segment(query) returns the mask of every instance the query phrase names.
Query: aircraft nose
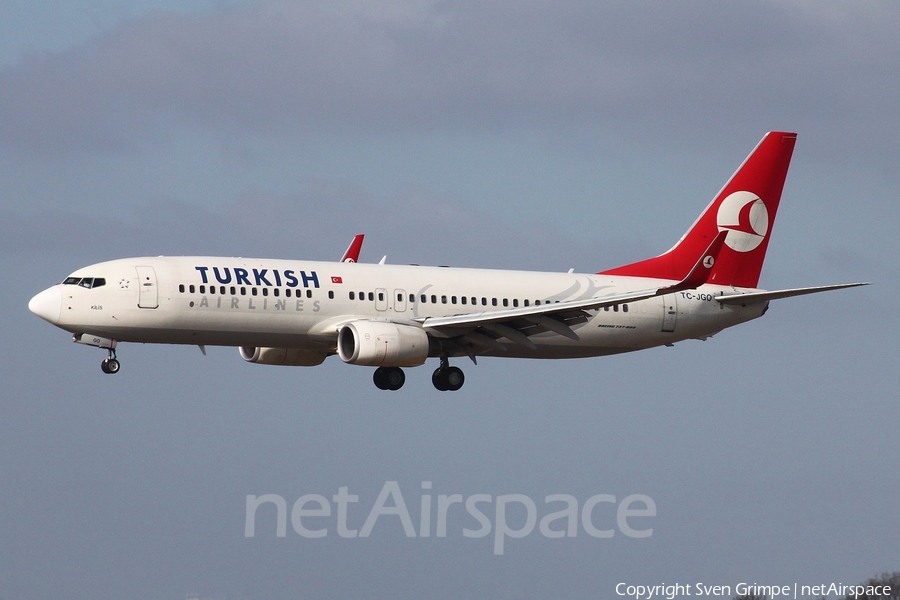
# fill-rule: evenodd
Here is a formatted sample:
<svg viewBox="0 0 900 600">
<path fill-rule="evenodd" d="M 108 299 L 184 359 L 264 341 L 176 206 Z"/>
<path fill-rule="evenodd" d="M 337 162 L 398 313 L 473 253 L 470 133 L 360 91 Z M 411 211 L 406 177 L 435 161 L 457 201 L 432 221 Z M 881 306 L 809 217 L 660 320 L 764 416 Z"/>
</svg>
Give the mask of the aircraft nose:
<svg viewBox="0 0 900 600">
<path fill-rule="evenodd" d="M 62 301 L 62 293 L 58 286 L 54 286 L 43 291 L 34 296 L 29 302 L 28 307 L 30 311 L 45 320 L 55 325 L 59 322 L 60 318 Z"/>
</svg>

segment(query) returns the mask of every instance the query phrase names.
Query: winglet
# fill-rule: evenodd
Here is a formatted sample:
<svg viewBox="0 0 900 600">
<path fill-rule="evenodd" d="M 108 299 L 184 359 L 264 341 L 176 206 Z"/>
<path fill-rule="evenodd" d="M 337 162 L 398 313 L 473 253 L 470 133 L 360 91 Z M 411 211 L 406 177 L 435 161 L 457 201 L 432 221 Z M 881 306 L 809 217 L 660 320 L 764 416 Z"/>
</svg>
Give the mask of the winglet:
<svg viewBox="0 0 900 600">
<path fill-rule="evenodd" d="M 353 239 L 342 257 L 340 262 L 349 262 L 354 263 L 358 262 L 359 257 L 364 237 L 364 234 L 357 234 Z"/>
<path fill-rule="evenodd" d="M 719 232 L 691 270 L 683 280 L 676 284 L 660 288 L 661 293 L 670 293 L 690 289 L 694 289 L 708 282 L 708 280 L 719 253 L 723 245 L 728 234 L 727 229 Z"/>
</svg>

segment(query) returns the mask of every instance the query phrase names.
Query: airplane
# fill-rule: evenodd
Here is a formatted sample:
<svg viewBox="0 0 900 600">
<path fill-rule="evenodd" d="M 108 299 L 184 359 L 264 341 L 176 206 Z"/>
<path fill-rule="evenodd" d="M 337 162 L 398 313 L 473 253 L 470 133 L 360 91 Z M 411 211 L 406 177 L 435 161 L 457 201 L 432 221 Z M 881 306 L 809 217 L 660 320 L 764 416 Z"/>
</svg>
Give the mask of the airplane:
<svg viewBox="0 0 900 600">
<path fill-rule="evenodd" d="M 466 381 L 462 369 L 449 365 L 450 358 L 483 356 L 554 359 L 601 356 L 665 346 L 687 339 L 703 340 L 727 328 L 763 316 L 771 300 L 863 285 L 855 283 L 765 291 L 757 286 L 797 134 L 769 131 L 679 241 L 660 256 L 591 274 L 457 268 L 357 263 L 362 234 L 356 237 L 340 262 L 212 257 L 148 257 L 111 260 L 82 268 L 30 299 L 30 311 L 72 335 L 75 342 L 108 350 L 101 371 L 111 374 L 121 370 L 115 349 L 122 342 L 198 345 L 205 355 L 207 345 L 234 346 L 245 361 L 265 365 L 316 366 L 335 353 L 347 364 L 376 367 L 372 380 L 380 390 L 399 390 L 406 380 L 403 368 L 423 365 L 428 358 L 440 359 L 431 381 L 438 391 L 457 391 Z"/>
</svg>

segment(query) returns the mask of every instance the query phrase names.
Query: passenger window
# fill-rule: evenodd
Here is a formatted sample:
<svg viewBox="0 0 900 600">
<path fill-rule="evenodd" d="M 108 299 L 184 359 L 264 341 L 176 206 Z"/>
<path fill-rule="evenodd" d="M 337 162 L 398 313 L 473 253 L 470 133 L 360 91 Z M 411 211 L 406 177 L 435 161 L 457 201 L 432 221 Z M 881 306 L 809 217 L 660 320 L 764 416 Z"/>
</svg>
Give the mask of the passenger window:
<svg viewBox="0 0 900 600">
<path fill-rule="evenodd" d="M 262 288 L 262 295 L 264 296 L 268 296 L 268 288 L 264 288 L 266 287 Z"/>
<path fill-rule="evenodd" d="M 279 297 L 280 292 L 279 288 L 275 288 L 273 291 L 273 295 L 276 297 Z"/>
<path fill-rule="evenodd" d="M 484 306 L 488 305 L 487 304 L 487 299 L 486 297 L 482 297 L 481 300 L 481 304 Z"/>
<path fill-rule="evenodd" d="M 498 302 L 497 298 L 492 298 L 492 306 L 498 306 Z"/>
<path fill-rule="evenodd" d="M 423 294 L 423 295 L 420 296 L 420 302 L 423 303 L 427 303 L 427 296 Z"/>
<path fill-rule="evenodd" d="M 442 304 L 447 304 L 447 296 L 442 294 L 441 299 Z"/>
<path fill-rule="evenodd" d="M 242 296 L 246 296 L 246 287 L 241 287 L 240 289 L 240 293 Z M 192 289 L 191 291 L 193 291 Z"/>
<path fill-rule="evenodd" d="M 355 295 L 353 291 L 350 291 L 349 294 L 349 299 L 351 300 L 355 300 Z"/>
<path fill-rule="evenodd" d="M 451 304 L 454 304 L 454 306 L 457 302 L 457 298 L 455 295 L 451 297 Z"/>
<path fill-rule="evenodd" d="M 541 301 L 539 300 L 535 300 L 535 306 L 539 306 L 541 305 Z"/>
<path fill-rule="evenodd" d="M 285 290 L 285 296 L 289 298 L 292 296 L 292 293 L 290 288 L 289 288 Z M 299 294 L 298 295 L 299 297 Z"/>
<path fill-rule="evenodd" d="M 409 302 L 414 304 L 415 298 L 414 294 L 409 294 Z"/>
<path fill-rule="evenodd" d="M 524 306 L 527 307 L 529 306 L 529 301 L 530 300 L 526 299 L 524 301 Z"/>
<path fill-rule="evenodd" d="M 618 305 L 613 305 L 613 310 L 614 312 L 618 312 L 619 308 Z"/>
<path fill-rule="evenodd" d="M 513 307 L 518 307 L 518 299 L 513 299 Z"/>
<path fill-rule="evenodd" d="M 233 286 L 231 286 L 230 289 L 230 294 L 233 295 L 231 296 L 236 295 L 236 288 Z"/>
<path fill-rule="evenodd" d="M 431 295 L 431 303 L 435 304 L 437 303 L 437 299 L 436 295 Z"/>
<path fill-rule="evenodd" d="M 307 298 L 312 298 L 312 290 L 307 289 L 306 294 Z"/>
<path fill-rule="evenodd" d="M 251 295 L 253 296 L 257 296 L 258 294 L 258 289 L 254 287 L 255 288 L 251 288 Z"/>
<path fill-rule="evenodd" d="M 502 302 L 502 303 L 504 307 L 508 307 L 509 306 L 509 302 L 508 299 L 504 298 Z"/>
<path fill-rule="evenodd" d="M 398 302 L 402 302 L 403 301 L 403 297 L 401 293 L 398 293 L 397 296 L 397 300 Z"/>
<path fill-rule="evenodd" d="M 370 301 L 374 301 L 374 294 L 373 292 L 369 292 L 368 295 L 368 300 Z"/>
<path fill-rule="evenodd" d="M 196 290 L 195 286 L 192 283 L 189 287 L 189 292 L 192 294 L 194 294 Z"/>
<path fill-rule="evenodd" d="M 184 293 L 185 292 L 185 288 L 184 284 L 180 284 L 179 287 L 179 291 L 180 293 Z"/>
<path fill-rule="evenodd" d="M 199 290 L 201 294 L 205 294 L 206 293 L 205 289 L 205 285 L 200 285 L 199 288 Z"/>
<path fill-rule="evenodd" d="M 379 292 L 378 295 L 378 300 L 381 301 L 379 302 L 384 301 L 384 294 L 383 292 Z"/>
<path fill-rule="evenodd" d="M 461 296 L 461 303 L 465 305 L 466 303 L 467 305 L 467 299 L 464 295 L 462 298 Z"/>
<path fill-rule="evenodd" d="M 627 304 L 623 304 L 622 307 L 623 312 L 628 312 L 628 306 Z"/>
<path fill-rule="evenodd" d="M 328 293 L 328 298 L 330 299 L 334 299 L 334 293 L 331 289 Z"/>
<path fill-rule="evenodd" d="M 225 286 L 220 286 L 220 293 L 221 295 L 225 295 L 226 294 L 226 290 Z"/>
</svg>

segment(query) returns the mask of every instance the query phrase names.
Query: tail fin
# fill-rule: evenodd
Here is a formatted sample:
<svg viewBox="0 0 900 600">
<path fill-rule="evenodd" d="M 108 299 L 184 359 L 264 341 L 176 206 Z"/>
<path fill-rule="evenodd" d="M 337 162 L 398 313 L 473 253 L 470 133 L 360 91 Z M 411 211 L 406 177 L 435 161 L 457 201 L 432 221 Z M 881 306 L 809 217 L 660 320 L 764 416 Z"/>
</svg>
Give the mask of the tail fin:
<svg viewBox="0 0 900 600">
<path fill-rule="evenodd" d="M 659 256 L 601 272 L 601 274 L 682 280 L 696 264 L 698 259 L 721 231 L 728 231 L 725 241 L 708 279 L 709 283 L 755 288 L 758 282 L 796 138 L 796 133 L 769 131 L 697 220 L 673 248 Z"/>
</svg>

